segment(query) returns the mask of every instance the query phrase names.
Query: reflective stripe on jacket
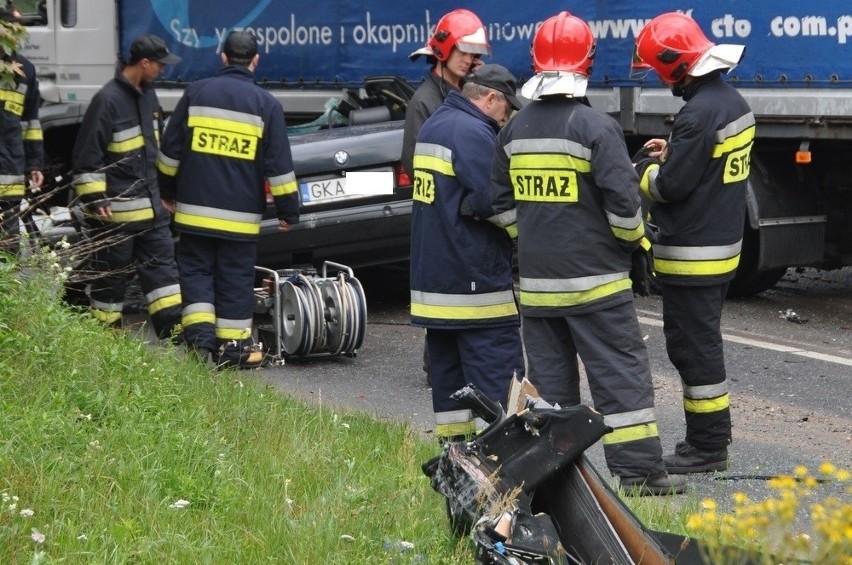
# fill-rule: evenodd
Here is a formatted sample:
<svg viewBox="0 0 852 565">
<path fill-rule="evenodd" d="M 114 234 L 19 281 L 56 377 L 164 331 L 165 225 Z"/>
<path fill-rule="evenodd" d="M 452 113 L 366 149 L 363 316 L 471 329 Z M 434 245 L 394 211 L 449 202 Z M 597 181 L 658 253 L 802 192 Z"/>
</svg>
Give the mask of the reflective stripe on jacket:
<svg viewBox="0 0 852 565">
<path fill-rule="evenodd" d="M 622 131 L 615 120 L 575 100 L 563 98 L 531 102 L 516 114 L 498 135 L 493 171 L 494 221 L 517 236 L 520 273 L 520 302 L 523 315 L 557 316 L 590 312 L 632 299 L 631 282 L 629 278 L 630 252 L 638 246 L 644 232 L 640 207 L 638 176 L 630 161 Z"/>
<path fill-rule="evenodd" d="M 660 229 L 659 243 L 654 246 L 654 267 L 659 281 L 671 284 L 716 285 L 732 279 L 739 262 L 746 211 L 746 187 L 750 169 L 750 154 L 755 134 L 755 119 L 743 97 L 716 73 L 697 79 L 687 87 L 683 98 L 687 101 L 675 118 L 669 142 L 669 156 L 661 166 L 649 169 L 642 181 L 643 193 L 654 201 L 651 211 L 652 220 Z"/>
<path fill-rule="evenodd" d="M 242 66 L 227 66 L 215 77 L 198 81 L 189 85 L 171 117 L 163 141 L 157 164 L 163 197 L 176 200 L 175 226 L 177 230 L 231 239 L 253 239 L 258 237 L 262 217 L 267 205 L 264 186 L 267 182 L 277 210 L 277 217 L 292 224 L 298 221 L 299 197 L 283 110 L 279 102 L 268 92 L 258 86 L 249 70 Z"/>
</svg>

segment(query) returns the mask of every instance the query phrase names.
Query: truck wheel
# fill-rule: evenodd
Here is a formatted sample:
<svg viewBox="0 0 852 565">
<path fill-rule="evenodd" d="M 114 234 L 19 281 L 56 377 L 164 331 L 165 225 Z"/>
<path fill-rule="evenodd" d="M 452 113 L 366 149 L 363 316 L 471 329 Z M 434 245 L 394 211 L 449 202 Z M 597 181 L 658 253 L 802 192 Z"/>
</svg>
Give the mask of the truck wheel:
<svg viewBox="0 0 852 565">
<path fill-rule="evenodd" d="M 747 225 L 744 231 L 743 243 L 739 265 L 734 278 L 731 282 L 727 294 L 727 298 L 746 297 L 754 295 L 771 288 L 786 274 L 787 267 L 778 267 L 766 270 L 758 270 L 760 242 L 760 235 L 759 230 L 753 229 Z"/>
</svg>

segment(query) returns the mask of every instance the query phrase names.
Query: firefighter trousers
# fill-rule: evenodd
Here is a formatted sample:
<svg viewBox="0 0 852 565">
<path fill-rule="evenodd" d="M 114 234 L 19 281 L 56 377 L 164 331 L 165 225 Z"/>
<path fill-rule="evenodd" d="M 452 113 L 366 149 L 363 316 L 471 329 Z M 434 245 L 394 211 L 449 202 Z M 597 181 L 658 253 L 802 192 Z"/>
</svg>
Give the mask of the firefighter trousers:
<svg viewBox="0 0 852 565">
<path fill-rule="evenodd" d="M 449 438 L 457 436 L 469 436 L 485 428 L 485 423 L 474 418 L 471 411 L 449 397 L 467 384 L 472 384 L 489 398 L 500 403 L 505 407 L 511 378 L 515 375 L 520 379 L 525 373 L 520 333 L 517 326 L 506 326 L 463 329 L 443 329 L 427 328 L 426 345 L 430 362 L 430 373 L 432 377 L 432 402 L 436 420 L 435 435 L 440 438 Z"/>
<path fill-rule="evenodd" d="M 145 299 L 146 307 L 157 335 L 161 338 L 166 338 L 179 329 L 181 298 L 177 269 L 174 257 L 174 242 L 168 224 L 137 231 L 131 231 L 125 227 L 120 228 L 100 226 L 94 229 L 116 241 L 96 250 L 91 257 L 91 269 L 102 275 L 92 281 L 89 292 L 91 312 L 104 323 L 113 324 L 120 322 L 124 303 L 127 283 L 132 273 L 136 272 Z"/>
<path fill-rule="evenodd" d="M 257 241 L 240 241 L 182 233 L 177 246 L 177 256 L 183 300 L 182 321 L 186 343 L 192 348 L 216 351 L 223 345 L 238 350 L 253 343 L 252 334 L 255 270 L 257 251 Z"/>
<path fill-rule="evenodd" d="M 610 473 L 622 477 L 642 477 L 659 475 L 665 473 L 654 407 L 654 394 L 647 351 L 632 300 L 615 306 L 587 314 L 558 317 L 523 317 L 522 329 L 528 365 L 528 377 L 544 400 L 564 406 L 580 404 L 578 354 L 583 363 L 595 409 L 603 415 L 606 424 L 614 430 L 603 437 L 604 453 Z"/>
<path fill-rule="evenodd" d="M 663 299 L 663 319 L 668 357 L 679 373 L 682 381 L 687 442 L 694 447 L 708 451 L 716 451 L 726 447 L 731 442 L 731 422 L 728 384 L 724 359 L 723 344 L 720 327 L 722 310 L 729 283 L 710 286 L 687 286 L 671 285 L 663 283 L 662 287 Z"/>
</svg>

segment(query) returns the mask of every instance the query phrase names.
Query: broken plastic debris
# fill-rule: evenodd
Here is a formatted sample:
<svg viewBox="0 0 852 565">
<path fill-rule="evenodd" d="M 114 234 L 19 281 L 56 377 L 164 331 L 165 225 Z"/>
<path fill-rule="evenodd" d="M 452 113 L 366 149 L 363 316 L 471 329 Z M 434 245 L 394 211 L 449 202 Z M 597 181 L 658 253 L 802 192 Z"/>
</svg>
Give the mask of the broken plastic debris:
<svg viewBox="0 0 852 565">
<path fill-rule="evenodd" d="M 802 319 L 796 312 L 791 309 L 787 309 L 786 312 L 778 311 L 781 315 L 780 317 L 790 322 L 800 324 L 807 323 L 807 319 Z"/>
</svg>

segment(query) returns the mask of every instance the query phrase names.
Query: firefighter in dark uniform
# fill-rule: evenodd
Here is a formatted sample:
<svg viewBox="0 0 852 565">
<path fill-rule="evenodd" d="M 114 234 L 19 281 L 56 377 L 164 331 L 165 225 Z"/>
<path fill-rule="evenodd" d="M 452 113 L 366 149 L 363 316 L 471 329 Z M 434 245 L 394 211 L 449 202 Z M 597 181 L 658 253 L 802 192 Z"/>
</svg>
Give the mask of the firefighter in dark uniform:
<svg viewBox="0 0 852 565">
<path fill-rule="evenodd" d="M 433 33 L 424 46 L 408 55 L 413 62 L 423 55 L 430 66 L 430 70 L 407 104 L 403 136 L 403 141 L 401 161 L 409 175 L 413 174 L 413 158 L 416 139 L 423 124 L 443 102 L 450 91 L 460 91 L 463 78 L 480 65 L 482 55 L 491 55 L 491 50 L 483 24 L 473 12 L 465 9 L 456 9 L 444 15 L 438 22 Z M 424 369 L 429 387 L 432 385 L 427 350 L 424 346 Z"/>
<path fill-rule="evenodd" d="M 731 440 L 730 402 L 720 325 L 724 300 L 739 261 L 746 213 L 746 185 L 749 174 L 749 158 L 755 131 L 755 118 L 743 97 L 720 77 L 722 70 L 729 71 L 740 61 L 745 47 L 737 45 L 716 45 L 708 40 L 696 22 L 683 13 L 666 13 L 651 20 L 638 35 L 634 68 L 639 71 L 655 70 L 673 92 L 687 101 L 674 119 L 670 139 L 653 139 L 646 143 L 651 156 L 637 163 L 642 194 L 653 202 L 649 213 L 660 230 L 659 241 L 653 248 L 653 266 L 662 289 L 664 330 L 669 358 L 682 378 L 686 431 L 686 439 L 678 443 L 674 454 L 664 457 L 669 473 L 717 472 L 728 468 L 728 446 Z"/>
<path fill-rule="evenodd" d="M 449 397 L 470 382 L 491 399 L 505 404 L 511 379 L 524 373 L 518 311 L 513 290 L 511 237 L 491 222 L 490 173 L 496 135 L 501 123 L 507 120 L 513 108 L 519 108 L 514 77 L 501 65 L 483 65 L 467 78 L 462 92 L 450 92 L 446 100 L 424 124 L 418 136 L 414 159 L 413 197 L 410 272 L 412 325 L 426 328 L 426 346 L 431 363 L 433 408 L 436 420 L 435 435 L 441 439 L 469 436 L 485 428 L 485 422 L 474 417 L 471 411 Z"/>
<path fill-rule="evenodd" d="M 632 254 L 644 236 L 637 174 L 631 163 L 621 129 L 614 119 L 585 105 L 584 98 L 595 49 L 594 37 L 587 23 L 564 11 L 542 23 L 533 40 L 534 76 L 520 92 L 531 101 L 499 132 L 493 170 L 493 204 L 502 225 L 517 234 L 523 338 L 528 362 L 528 376 L 544 400 L 565 406 L 579 403 L 578 353 L 584 364 L 594 405 L 613 431 L 602 438 L 609 472 L 619 477 L 621 485 L 631 494 L 665 495 L 684 491 L 684 479 L 666 475 L 656 420 L 649 360 L 633 303 L 632 285 L 629 275 Z"/>
<path fill-rule="evenodd" d="M 188 85 L 172 116 L 165 134 L 157 164 L 166 205 L 174 210 L 175 229 L 180 233 L 177 256 L 184 302 L 182 320 L 187 344 L 204 359 L 212 352 L 217 365 L 247 368 L 259 366 L 265 357 L 252 338 L 255 269 L 261 218 L 266 208 L 266 183 L 275 202 L 280 229 L 285 231 L 298 221 L 298 193 L 283 109 L 271 94 L 257 85 L 253 73 L 258 64 L 257 40 L 250 31 L 233 31 L 226 37 L 221 55 L 223 67 L 217 76 Z"/>
<path fill-rule="evenodd" d="M 3 102 L 0 108 L 0 179 L 0 237 L 3 241 L 2 249 L 15 254 L 19 247 L 19 208 L 28 184 L 35 189 L 43 184 L 42 164 L 43 158 L 42 132 L 38 114 L 40 94 L 35 69 L 28 59 L 16 52 L 9 54 L 0 50 L 0 55 L 5 63 L 21 66 L 15 74 L 13 83 L 0 85 L 0 96 Z M 0 9 L 0 21 L 3 25 L 18 24 L 20 21 L 16 14 L 6 9 Z"/>
<path fill-rule="evenodd" d="M 155 331 L 160 338 L 177 337 L 179 330 L 181 297 L 168 214 L 161 202 L 155 166 L 164 114 L 151 84 L 167 65 L 179 62 L 180 58 L 170 53 L 162 39 L 152 35 L 143 35 L 132 42 L 127 63 L 94 97 L 86 112 L 75 142 L 72 158 L 74 187 L 79 198 L 86 206 L 94 240 L 102 244 L 91 257 L 91 269 L 101 274 L 89 285 L 90 311 L 100 320 L 111 325 L 120 324 L 129 274 L 135 267 Z"/>
<path fill-rule="evenodd" d="M 465 9 L 456 9 L 444 15 L 437 23 L 434 32 L 427 42 L 425 46 L 413 52 L 408 58 L 415 60 L 423 55 L 430 64 L 430 70 L 406 107 L 402 156 L 402 162 L 410 175 L 413 170 L 412 162 L 416 140 L 420 129 L 425 121 L 443 102 L 450 91 L 460 91 L 463 78 L 480 65 L 482 55 L 491 55 L 491 50 L 483 24 L 473 12 Z"/>
</svg>

